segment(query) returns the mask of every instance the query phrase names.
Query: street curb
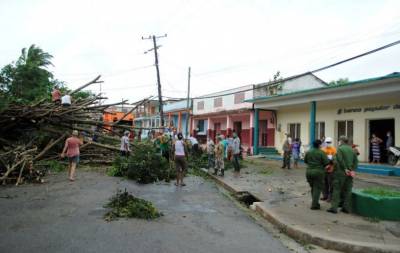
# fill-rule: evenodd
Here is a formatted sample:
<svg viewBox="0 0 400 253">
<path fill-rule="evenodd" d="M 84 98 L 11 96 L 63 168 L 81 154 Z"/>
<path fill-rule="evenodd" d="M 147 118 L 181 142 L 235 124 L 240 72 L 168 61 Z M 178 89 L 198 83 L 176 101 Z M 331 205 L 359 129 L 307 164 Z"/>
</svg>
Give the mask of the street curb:
<svg viewBox="0 0 400 253">
<path fill-rule="evenodd" d="M 392 245 L 392 247 L 380 244 L 368 245 L 362 245 L 348 241 L 340 240 L 335 240 L 331 238 L 321 236 L 316 233 L 312 231 L 307 231 L 300 228 L 297 228 L 280 220 L 279 215 L 275 214 L 272 210 L 269 210 L 259 204 L 263 202 L 255 202 L 254 205 L 256 209 L 255 212 L 259 213 L 260 215 L 278 228 L 282 232 L 294 239 L 302 242 L 315 244 L 324 248 L 327 249 L 337 250 L 348 253 L 400 253 L 400 246 Z M 235 188 L 226 183 L 218 177 L 209 173 L 207 172 L 212 179 L 228 191 L 234 194 L 241 192 L 241 190 Z"/>
</svg>

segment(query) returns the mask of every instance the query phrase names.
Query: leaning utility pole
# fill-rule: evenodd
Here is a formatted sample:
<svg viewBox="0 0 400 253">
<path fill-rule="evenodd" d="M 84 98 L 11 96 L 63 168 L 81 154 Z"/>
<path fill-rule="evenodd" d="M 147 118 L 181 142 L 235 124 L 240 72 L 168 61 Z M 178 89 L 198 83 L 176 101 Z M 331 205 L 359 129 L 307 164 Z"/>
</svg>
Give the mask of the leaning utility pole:
<svg viewBox="0 0 400 253">
<path fill-rule="evenodd" d="M 191 71 L 191 67 L 189 67 L 188 70 L 188 82 L 187 99 L 187 105 L 186 120 L 186 124 L 185 128 L 187 137 L 189 137 L 188 126 L 189 126 L 190 106 L 190 87 Z"/>
<path fill-rule="evenodd" d="M 165 126 L 164 125 L 164 121 L 163 108 L 162 94 L 160 78 L 158 61 L 158 57 L 157 50 L 160 46 L 157 46 L 156 39 L 160 38 L 167 37 L 167 34 L 166 34 L 162 36 L 157 36 L 153 35 L 146 38 L 142 37 L 142 40 L 148 39 L 152 39 L 153 41 L 153 49 L 151 49 L 145 52 L 146 53 L 152 50 L 154 50 L 155 60 L 155 64 L 157 76 L 158 91 L 159 103 L 159 110 L 161 123 L 161 127 Z"/>
</svg>

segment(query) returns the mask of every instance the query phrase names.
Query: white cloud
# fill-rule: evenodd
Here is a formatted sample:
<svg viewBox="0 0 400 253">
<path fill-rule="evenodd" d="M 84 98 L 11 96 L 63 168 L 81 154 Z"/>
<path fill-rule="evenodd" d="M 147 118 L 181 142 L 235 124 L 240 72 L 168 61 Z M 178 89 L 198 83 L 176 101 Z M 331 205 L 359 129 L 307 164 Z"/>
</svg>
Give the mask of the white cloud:
<svg viewBox="0 0 400 253">
<path fill-rule="evenodd" d="M 156 78 L 154 68 L 134 69 L 138 67 L 154 64 L 153 54 L 142 54 L 153 45 L 150 40 L 141 41 L 142 36 L 168 33 L 168 37 L 159 40 L 161 78 L 165 96 L 184 96 L 187 84 L 187 67 L 192 65 L 192 95 L 199 95 L 250 83 L 266 81 L 279 69 L 286 76 L 313 69 L 373 48 L 398 39 L 400 34 L 400 1 L 266 1 L 262 0 L 242 1 L 219 0 L 215 1 L 174 0 L 170 1 L 153 0 L 149 1 L 9 1 L 0 2 L 0 28 L 8 39 L 2 40 L 0 65 L 4 65 L 17 58 L 21 48 L 34 43 L 54 55 L 55 73 L 57 77 L 68 82 L 71 87 L 75 87 L 91 79 L 98 73 L 104 75 L 103 90 L 112 101 L 118 101 L 123 97 L 135 101 L 151 94 L 156 94 Z M 342 77 L 348 77 L 353 80 L 399 71 L 400 46 L 318 74 L 328 81 Z M 97 92 L 100 87 L 93 87 Z"/>
</svg>

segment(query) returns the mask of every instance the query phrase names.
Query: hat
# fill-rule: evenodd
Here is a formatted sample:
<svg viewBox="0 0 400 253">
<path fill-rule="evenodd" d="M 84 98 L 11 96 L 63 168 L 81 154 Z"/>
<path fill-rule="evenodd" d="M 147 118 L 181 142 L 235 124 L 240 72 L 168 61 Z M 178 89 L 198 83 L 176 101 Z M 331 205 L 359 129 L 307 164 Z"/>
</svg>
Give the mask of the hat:
<svg viewBox="0 0 400 253">
<path fill-rule="evenodd" d="M 77 130 L 73 130 L 72 133 L 73 136 L 78 136 L 79 134 Z"/>
<path fill-rule="evenodd" d="M 126 130 L 124 133 L 124 135 L 128 135 L 129 133 L 130 132 Z"/>
<path fill-rule="evenodd" d="M 349 142 L 348 141 L 348 138 L 345 136 L 340 136 L 339 140 L 345 143 Z"/>
</svg>

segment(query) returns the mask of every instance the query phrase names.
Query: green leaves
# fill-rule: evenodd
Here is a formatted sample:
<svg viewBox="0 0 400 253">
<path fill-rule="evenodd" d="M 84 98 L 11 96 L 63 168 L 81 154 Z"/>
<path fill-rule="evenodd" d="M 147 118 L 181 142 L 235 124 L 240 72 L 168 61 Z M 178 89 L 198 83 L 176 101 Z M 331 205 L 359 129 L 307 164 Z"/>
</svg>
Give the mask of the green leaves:
<svg viewBox="0 0 400 253">
<path fill-rule="evenodd" d="M 108 221 L 114 220 L 121 217 L 130 218 L 150 219 L 154 219 L 164 215 L 156 209 L 151 202 L 135 197 L 127 192 L 125 188 L 125 191 L 117 190 L 116 195 L 111 198 L 109 203 L 104 206 L 111 208 L 113 209 L 105 214 L 104 219 Z"/>
<path fill-rule="evenodd" d="M 28 50 L 26 48 L 22 49 L 21 55 L 16 62 L 4 66 L 0 72 L 0 96 L 10 101 L 25 104 L 37 101 L 43 98 L 50 98 L 50 93 L 55 81 L 51 72 L 47 70 L 48 65 L 52 65 L 51 60 L 53 56 L 34 45 L 31 45 Z"/>
</svg>

